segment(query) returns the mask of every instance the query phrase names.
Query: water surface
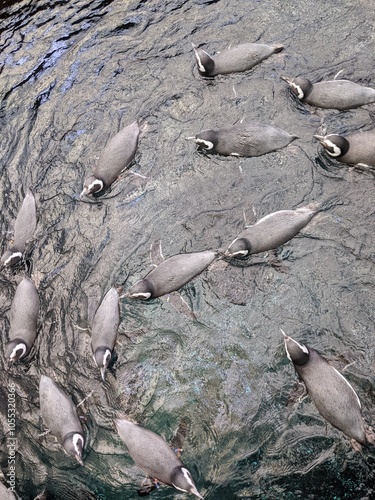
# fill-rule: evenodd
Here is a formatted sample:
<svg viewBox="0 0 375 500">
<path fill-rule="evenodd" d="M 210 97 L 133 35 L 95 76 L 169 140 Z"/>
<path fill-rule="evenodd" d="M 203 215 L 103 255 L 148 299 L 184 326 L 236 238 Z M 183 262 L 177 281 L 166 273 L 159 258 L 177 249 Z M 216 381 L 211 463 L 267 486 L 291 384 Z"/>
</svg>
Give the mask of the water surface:
<svg viewBox="0 0 375 500">
<path fill-rule="evenodd" d="M 28 187 L 32 188 L 37 199 L 38 225 L 31 254 L 32 274 L 37 282 L 42 303 L 37 340 L 27 360 L 7 372 L 1 356 L 1 422 L 6 433 L 6 400 L 9 381 L 17 386 L 17 490 L 22 499 L 32 499 L 43 491 L 51 499 L 135 499 L 144 474 L 133 463 L 112 427 L 113 417 L 124 414 L 171 440 L 183 422 L 183 458 L 205 499 L 357 499 L 374 496 L 374 447 L 355 454 L 346 438 L 323 421 L 309 398 L 300 401 L 296 375 L 285 354 L 280 329 L 320 350 L 339 370 L 351 363 L 344 373 L 362 399 L 366 420 L 373 424 L 374 392 L 374 176 L 327 159 L 313 139 L 313 134 L 372 129 L 375 105 L 349 111 L 315 110 L 294 101 L 280 76 L 306 75 L 313 81 L 341 76 L 371 86 L 374 66 L 374 10 L 369 2 L 262 2 L 182 0 L 164 1 L 38 1 L 2 2 L 1 65 L 1 209 L 2 251 L 6 249 L 13 223 Z M 302 233 L 277 251 L 281 266 L 272 266 L 266 254 L 254 257 L 245 267 L 218 262 L 181 291 L 198 319 L 184 315 L 168 302 L 158 299 L 146 304 L 123 299 L 115 362 L 104 385 L 91 357 L 89 324 L 101 299 L 113 283 L 129 287 L 150 269 L 150 245 L 160 239 L 164 255 L 226 247 L 247 224 L 277 210 L 294 208 L 337 195 L 341 202 L 315 217 Z M 256 158 L 224 158 L 199 154 L 187 138 L 204 129 L 229 125 L 243 119 L 274 124 L 301 138 L 284 150 Z M 79 407 L 87 439 L 84 468 L 75 463 L 45 431 L 39 411 L 38 384 L 41 373 L 52 376 L 78 403 L 87 398 Z M 110 137 L 137 118 L 143 130 L 132 171 L 140 175 L 124 174 L 101 199 L 79 201 L 82 183 Z M 202 79 L 196 70 L 191 41 L 214 53 L 234 44 L 254 41 L 285 44 L 285 50 L 245 73 Z M 3 271 L 0 278 L 0 301 L 3 342 L 7 341 L 9 308 L 22 272 Z M 186 497 L 171 488 L 160 487 L 151 498 L 168 499 Z M 6 437 L 3 433 L 1 464 L 6 474 Z"/>
</svg>

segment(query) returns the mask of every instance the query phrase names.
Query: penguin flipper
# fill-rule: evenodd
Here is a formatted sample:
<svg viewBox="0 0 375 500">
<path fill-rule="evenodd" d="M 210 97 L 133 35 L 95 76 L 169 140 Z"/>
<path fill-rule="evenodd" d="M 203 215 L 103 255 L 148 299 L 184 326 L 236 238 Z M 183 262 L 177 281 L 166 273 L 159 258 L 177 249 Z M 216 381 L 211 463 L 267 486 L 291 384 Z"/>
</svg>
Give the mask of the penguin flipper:
<svg viewBox="0 0 375 500">
<path fill-rule="evenodd" d="M 375 445 L 375 433 L 373 429 L 369 426 L 368 427 L 366 430 L 366 439 L 367 443 L 369 443 L 373 445 Z"/>
<path fill-rule="evenodd" d="M 301 403 L 308 395 L 306 387 L 304 383 L 298 380 L 295 385 L 291 390 L 289 395 L 288 396 L 288 401 L 287 406 L 289 407 L 293 407 L 296 405 L 301 404 Z"/>
<path fill-rule="evenodd" d="M 257 220 L 257 213 L 256 208 L 253 204 L 252 209 L 252 213 L 249 219 L 248 219 L 244 208 L 243 211 L 244 227 L 245 229 L 252 226 L 256 224 Z"/>
<path fill-rule="evenodd" d="M 159 483 L 157 479 L 153 478 L 150 476 L 146 476 L 142 482 L 140 487 L 137 492 L 139 497 L 140 496 L 145 496 L 149 495 L 152 491 L 159 487 Z"/>
<path fill-rule="evenodd" d="M 186 436 L 191 425 L 190 419 L 187 417 L 182 417 L 174 434 L 170 442 L 171 447 L 176 451 L 180 452 L 181 454 L 183 450 L 183 446 Z"/>
<path fill-rule="evenodd" d="M 186 316 L 195 320 L 197 319 L 197 318 L 195 314 L 188 304 L 183 298 L 180 294 L 179 292 L 171 292 L 171 293 L 160 298 L 165 302 L 167 302 L 171 304 L 177 311 Z"/>
<path fill-rule="evenodd" d="M 270 266 L 278 272 L 283 273 L 287 273 L 290 271 L 289 267 L 283 264 L 279 257 L 276 249 L 273 249 L 268 252 L 268 261 Z"/>
<path fill-rule="evenodd" d="M 161 242 L 161 240 L 158 240 L 151 244 L 150 251 L 150 258 L 152 266 L 156 267 L 162 263 L 165 259 L 162 253 Z"/>
</svg>

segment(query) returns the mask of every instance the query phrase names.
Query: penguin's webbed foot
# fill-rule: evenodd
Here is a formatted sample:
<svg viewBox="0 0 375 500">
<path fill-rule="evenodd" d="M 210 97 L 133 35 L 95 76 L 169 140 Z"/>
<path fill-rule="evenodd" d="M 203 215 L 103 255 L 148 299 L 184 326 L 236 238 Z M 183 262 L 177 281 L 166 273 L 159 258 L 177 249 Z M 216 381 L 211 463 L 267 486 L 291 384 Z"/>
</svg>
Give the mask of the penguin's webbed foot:
<svg viewBox="0 0 375 500">
<path fill-rule="evenodd" d="M 273 261 L 271 262 L 270 263 L 271 267 L 275 269 L 277 272 L 286 274 L 287 273 L 290 271 L 289 267 L 283 264 L 279 261 Z"/>
<path fill-rule="evenodd" d="M 284 273 L 285 273 L 289 272 L 289 268 L 285 265 L 280 260 L 278 256 L 277 251 L 276 249 L 269 251 L 268 256 L 268 262 L 270 266 L 274 268 L 277 272 Z"/>
<path fill-rule="evenodd" d="M 184 451 L 183 448 L 174 448 L 173 450 L 176 456 L 179 458 L 181 457 L 181 455 L 183 452 Z"/>
<path fill-rule="evenodd" d="M 305 384 L 302 382 L 298 381 L 298 387 L 302 390 L 302 394 L 297 398 L 297 402 L 298 404 L 302 403 L 304 399 L 308 396 L 308 393 Z"/>
<path fill-rule="evenodd" d="M 352 447 L 355 452 L 361 452 L 362 450 L 362 445 L 353 438 L 351 438 L 350 441 L 350 443 Z"/>
<path fill-rule="evenodd" d="M 375 434 L 374 430 L 370 427 L 369 426 L 366 430 L 366 439 L 367 443 L 374 445 L 375 445 Z"/>
<path fill-rule="evenodd" d="M 145 496 L 149 495 L 152 491 L 159 487 L 159 483 L 160 484 L 158 480 L 149 476 L 147 476 L 143 481 L 140 488 L 137 490 L 138 496 Z"/>
</svg>

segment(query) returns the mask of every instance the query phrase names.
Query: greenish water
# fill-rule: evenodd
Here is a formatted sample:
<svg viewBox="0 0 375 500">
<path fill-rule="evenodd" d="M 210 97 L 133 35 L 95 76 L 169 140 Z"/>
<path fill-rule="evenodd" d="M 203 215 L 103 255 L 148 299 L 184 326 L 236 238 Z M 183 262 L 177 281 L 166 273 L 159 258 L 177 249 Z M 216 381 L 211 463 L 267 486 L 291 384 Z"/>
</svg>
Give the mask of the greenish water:
<svg viewBox="0 0 375 500">
<path fill-rule="evenodd" d="M 306 75 L 313 81 L 341 76 L 370 86 L 374 61 L 374 10 L 368 2 L 314 2 L 172 1 L 52 1 L 1 3 L 1 180 L 0 184 L 2 251 L 27 188 L 32 187 L 37 200 L 38 224 L 31 256 L 42 305 L 36 342 L 27 360 L 6 372 L 3 355 L 0 360 L 1 467 L 7 474 L 7 386 L 13 381 L 17 394 L 17 422 L 16 489 L 22 499 L 33 499 L 42 492 L 52 499 L 135 499 L 144 474 L 132 462 L 112 425 L 113 417 L 124 414 L 171 440 L 184 421 L 183 457 L 204 499 L 349 499 L 374 498 L 374 447 L 355 453 L 344 436 L 323 421 L 309 398 L 298 403 L 297 377 L 285 354 L 280 328 L 300 341 L 313 345 L 340 369 L 351 363 L 344 373 L 360 396 L 367 421 L 373 425 L 374 392 L 374 176 L 328 160 L 312 137 L 316 134 L 370 129 L 373 125 L 375 105 L 349 111 L 315 110 L 293 100 L 281 76 Z M 294 208 L 338 195 L 343 202 L 314 218 L 302 233 L 277 251 L 282 268 L 272 267 L 264 254 L 254 257 L 244 268 L 219 261 L 181 290 L 197 319 L 181 314 L 169 301 L 133 302 L 123 298 L 115 362 L 103 385 L 91 355 L 89 326 L 100 300 L 113 283 L 129 287 L 150 270 L 150 245 L 160 239 L 164 256 L 227 246 L 247 224 L 277 210 Z M 187 138 L 205 129 L 230 125 L 243 119 L 271 123 L 301 137 L 284 150 L 255 158 L 226 158 L 199 154 Z M 52 376 L 77 403 L 88 397 L 79 408 L 87 440 L 83 468 L 76 464 L 45 431 L 39 411 L 38 385 L 41 373 Z M 125 173 L 104 197 L 87 203 L 78 199 L 83 182 L 109 138 L 137 118 L 143 129 L 132 170 L 147 179 Z M 213 53 L 240 42 L 283 43 L 286 49 L 246 72 L 203 80 L 196 70 L 191 41 Z M 1 271 L 0 300 L 2 343 L 8 339 L 10 306 L 21 272 Z M 167 499 L 187 497 L 171 488 L 160 487 L 151 498 Z"/>
</svg>

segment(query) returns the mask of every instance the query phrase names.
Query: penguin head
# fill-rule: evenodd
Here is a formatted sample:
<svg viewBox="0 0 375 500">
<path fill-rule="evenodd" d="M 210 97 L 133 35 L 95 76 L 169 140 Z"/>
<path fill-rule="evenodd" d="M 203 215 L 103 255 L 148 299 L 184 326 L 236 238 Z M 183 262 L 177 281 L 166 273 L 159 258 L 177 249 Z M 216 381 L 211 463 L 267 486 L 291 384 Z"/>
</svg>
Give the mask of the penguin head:
<svg viewBox="0 0 375 500">
<path fill-rule="evenodd" d="M 195 45 L 193 44 L 192 44 L 197 64 L 198 70 L 201 76 L 210 76 L 211 74 L 214 70 L 215 65 L 214 61 L 210 55 L 205 51 L 202 49 L 197 49 Z"/>
<path fill-rule="evenodd" d="M 153 297 L 154 288 L 152 284 L 146 277 L 133 285 L 126 294 L 126 297 L 134 299 L 146 300 Z"/>
<path fill-rule="evenodd" d="M 344 137 L 336 134 L 332 134 L 325 136 L 313 135 L 320 143 L 325 149 L 329 155 L 336 158 L 340 157 L 344 155 L 348 152 L 349 148 L 349 144 L 348 140 Z"/>
<path fill-rule="evenodd" d="M 182 465 L 174 468 L 171 473 L 171 485 L 178 490 L 181 491 L 192 494 L 201 499 L 203 498 L 199 493 L 195 485 L 191 475 L 189 471 Z"/>
<path fill-rule="evenodd" d="M 83 466 L 82 454 L 84 446 L 84 438 L 82 434 L 78 432 L 72 432 L 67 434 L 64 438 L 63 447 L 68 454 L 72 456 Z"/>
<path fill-rule="evenodd" d="M 97 366 L 100 370 L 103 381 L 105 381 L 105 372 L 111 359 L 112 355 L 112 354 L 111 350 L 107 347 L 101 346 L 96 349 L 94 355 L 94 360 Z"/>
<path fill-rule="evenodd" d="M 198 149 L 202 151 L 202 150 L 209 151 L 214 150 L 218 143 L 216 134 L 214 130 L 207 130 L 201 132 L 195 136 L 195 142 L 198 146 Z"/>
<path fill-rule="evenodd" d="M 294 79 L 289 79 L 285 77 L 281 78 L 288 83 L 291 90 L 300 100 L 305 100 L 311 92 L 313 88 L 313 85 L 309 79 L 302 77 L 298 77 Z"/>
<path fill-rule="evenodd" d="M 80 197 L 91 194 L 96 193 L 104 189 L 104 184 L 102 180 L 95 177 L 95 176 L 91 175 L 85 179 L 83 188 L 84 188 L 80 195 Z"/>
<path fill-rule="evenodd" d="M 3 267 L 10 267 L 20 262 L 23 256 L 22 252 L 18 251 L 15 249 L 11 249 L 9 250 L 8 250 L 2 255 L 1 260 Z"/>
<path fill-rule="evenodd" d="M 236 238 L 228 248 L 225 253 L 225 256 L 232 257 L 244 257 L 248 256 L 249 252 L 250 252 L 249 243 L 246 239 L 242 238 Z"/>
<path fill-rule="evenodd" d="M 294 365 L 301 366 L 305 365 L 309 360 L 309 351 L 307 347 L 298 343 L 298 342 L 288 336 L 281 330 L 284 337 L 284 342 L 287 355 L 288 358 Z"/>
<path fill-rule="evenodd" d="M 22 339 L 18 338 L 7 343 L 5 349 L 5 354 L 6 360 L 7 358 L 10 363 L 15 363 L 25 356 L 28 350 L 26 343 Z"/>
</svg>

